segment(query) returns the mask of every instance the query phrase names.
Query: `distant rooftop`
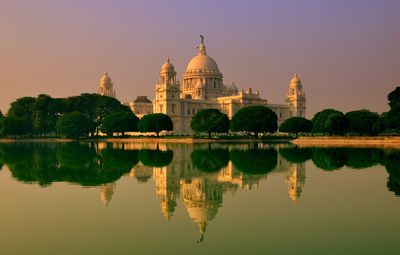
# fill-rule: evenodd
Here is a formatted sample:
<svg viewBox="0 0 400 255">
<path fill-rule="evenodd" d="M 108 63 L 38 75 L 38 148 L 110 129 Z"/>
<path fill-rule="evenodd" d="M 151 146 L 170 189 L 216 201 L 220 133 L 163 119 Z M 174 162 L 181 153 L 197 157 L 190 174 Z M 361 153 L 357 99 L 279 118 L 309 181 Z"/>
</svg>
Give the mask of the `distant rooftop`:
<svg viewBox="0 0 400 255">
<path fill-rule="evenodd" d="M 153 103 L 146 97 L 148 96 L 138 96 L 136 100 L 133 101 L 136 103 Z"/>
</svg>

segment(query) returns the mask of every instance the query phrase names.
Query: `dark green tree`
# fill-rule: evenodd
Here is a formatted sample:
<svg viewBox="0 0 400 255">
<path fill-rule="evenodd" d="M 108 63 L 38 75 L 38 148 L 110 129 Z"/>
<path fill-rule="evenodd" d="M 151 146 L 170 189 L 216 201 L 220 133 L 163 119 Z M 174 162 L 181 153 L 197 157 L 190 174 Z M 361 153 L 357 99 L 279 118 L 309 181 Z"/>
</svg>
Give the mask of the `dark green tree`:
<svg viewBox="0 0 400 255">
<path fill-rule="evenodd" d="M 228 149 L 218 148 L 214 149 L 210 147 L 207 149 L 194 149 L 191 155 L 191 159 L 194 167 L 198 169 L 199 171 L 208 173 L 213 172 L 217 172 L 227 165 L 229 161 L 230 157 Z"/>
<path fill-rule="evenodd" d="M 8 117 L 8 116 L 0 119 L 0 136 L 3 137 L 17 137 L 22 136 L 29 133 L 30 132 L 29 127 L 25 126 L 25 122 L 20 119 L 13 117 Z"/>
<path fill-rule="evenodd" d="M 74 139 L 83 137 L 87 137 L 94 129 L 94 123 L 85 115 L 79 112 L 70 112 L 72 113 L 67 113 L 62 116 L 58 120 L 56 124 L 56 129 L 58 133 L 67 138 L 74 138 Z"/>
<path fill-rule="evenodd" d="M 400 132 L 400 103 L 396 103 L 398 104 L 394 104 L 386 115 L 385 120 L 385 124 L 388 129 L 395 130 L 396 132 Z"/>
<path fill-rule="evenodd" d="M 400 103 L 400 86 L 399 86 L 394 89 L 394 90 L 389 93 L 387 99 L 388 97 L 389 105 L 392 109 L 396 104 Z"/>
<path fill-rule="evenodd" d="M 349 132 L 356 133 L 362 135 L 370 135 L 377 134 L 376 131 L 378 131 L 377 128 L 376 124 L 379 120 L 379 115 L 376 113 L 371 112 L 368 110 L 357 110 L 355 111 L 347 112 L 345 115 L 347 122 L 347 131 Z"/>
<path fill-rule="evenodd" d="M 117 132 L 123 134 L 121 135 L 125 135 L 125 132 L 131 132 L 138 131 L 138 122 L 139 120 L 133 112 L 116 112 L 108 115 L 104 118 L 101 126 L 100 129 L 103 133 L 105 133 L 110 136 L 113 136 L 113 133 Z"/>
<path fill-rule="evenodd" d="M 149 114 L 144 116 L 139 120 L 139 124 L 138 124 L 140 133 L 141 132 L 154 132 L 158 136 L 161 131 L 172 131 L 173 129 L 173 123 L 170 117 L 167 115 L 160 113 L 155 113 L 153 114 Z"/>
<path fill-rule="evenodd" d="M 17 119 L 21 121 L 22 121 L 24 128 L 23 127 L 24 133 L 25 131 L 27 135 L 32 135 L 33 130 L 34 108 L 35 98 L 31 97 L 22 97 L 11 103 L 10 109 L 8 111 L 7 116 L 10 117 Z"/>
<path fill-rule="evenodd" d="M 326 131 L 331 135 L 335 134 L 336 135 L 342 135 L 346 133 L 347 129 L 347 122 L 345 117 L 343 113 L 333 113 L 328 116 L 328 117 L 325 124 L 326 124 Z"/>
<path fill-rule="evenodd" d="M 340 113 L 339 111 L 332 109 L 326 109 L 324 110 L 319 112 L 315 114 L 312 120 L 313 125 L 312 132 L 317 133 L 327 133 L 326 122 L 329 116 L 334 113 Z"/>
<path fill-rule="evenodd" d="M 276 167 L 277 163 L 277 155 L 278 155 L 276 150 L 272 148 L 259 148 L 255 147 L 257 148 L 247 149 L 248 150 L 232 149 L 230 152 L 230 157 L 233 164 L 238 170 L 247 174 L 256 175 L 263 175 L 268 173 L 272 171 Z"/>
<path fill-rule="evenodd" d="M 229 130 L 229 119 L 227 115 L 223 113 L 216 109 L 204 109 L 197 112 L 193 117 L 191 121 L 191 127 L 194 132 L 199 133 L 203 132 L 208 134 L 210 138 L 212 133 L 227 133 Z"/>
<path fill-rule="evenodd" d="M 40 94 L 36 99 L 33 105 L 33 127 L 34 133 L 38 135 L 47 134 L 55 131 L 55 124 L 58 118 L 61 114 L 58 103 L 60 102 L 47 95 Z"/>
<path fill-rule="evenodd" d="M 4 117 L 4 116 L 1 110 L 0 111 L 0 119 Z"/>
<path fill-rule="evenodd" d="M 68 113 L 68 112 L 72 112 L 77 111 L 82 113 L 91 119 L 95 125 L 95 130 L 97 133 L 100 129 L 100 126 L 105 116 L 115 112 L 131 112 L 130 108 L 122 104 L 116 99 L 111 97 L 103 96 L 96 94 L 83 94 L 79 96 L 71 97 L 65 99 L 65 104 L 64 111 Z"/>
<path fill-rule="evenodd" d="M 280 126 L 279 129 L 280 132 L 283 132 L 295 134 L 297 138 L 298 133 L 307 133 L 311 131 L 312 127 L 312 121 L 306 119 L 301 117 L 292 117 L 283 122 Z"/>
<path fill-rule="evenodd" d="M 259 133 L 263 133 L 268 132 L 272 133 L 277 131 L 277 117 L 275 113 L 270 109 L 264 106 L 248 106 L 240 109 L 233 117 L 231 121 L 230 126 L 231 131 L 235 132 L 242 131 L 247 133 L 252 134 L 256 137 L 258 137 Z"/>
</svg>

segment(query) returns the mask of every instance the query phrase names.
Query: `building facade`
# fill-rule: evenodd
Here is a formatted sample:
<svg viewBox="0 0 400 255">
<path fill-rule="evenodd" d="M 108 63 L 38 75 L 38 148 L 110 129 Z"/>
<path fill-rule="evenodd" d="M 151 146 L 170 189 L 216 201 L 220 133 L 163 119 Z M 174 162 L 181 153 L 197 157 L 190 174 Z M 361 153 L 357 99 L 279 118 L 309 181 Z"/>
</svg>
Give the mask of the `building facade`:
<svg viewBox="0 0 400 255">
<path fill-rule="evenodd" d="M 181 85 L 177 78 L 175 68 L 168 57 L 166 61 L 161 68 L 159 79 L 156 84 L 155 95 L 153 102 L 153 113 L 165 113 L 170 116 L 174 125 L 174 132 L 183 133 L 192 133 L 190 125 L 192 117 L 201 109 L 215 108 L 226 114 L 231 118 L 237 111 L 243 107 L 253 105 L 265 105 L 274 111 L 277 115 L 279 124 L 289 118 L 294 116 L 305 117 L 306 111 L 306 98 L 301 81 L 296 74 L 291 79 L 286 97 L 285 104 L 270 104 L 267 100 L 260 97 L 260 93 L 251 88 L 238 90 L 235 84 L 228 85 L 223 83 L 223 75 L 220 71 L 217 64 L 214 59 L 207 55 L 206 47 L 202 38 L 197 55 L 191 59 L 183 75 L 183 81 Z"/>
</svg>

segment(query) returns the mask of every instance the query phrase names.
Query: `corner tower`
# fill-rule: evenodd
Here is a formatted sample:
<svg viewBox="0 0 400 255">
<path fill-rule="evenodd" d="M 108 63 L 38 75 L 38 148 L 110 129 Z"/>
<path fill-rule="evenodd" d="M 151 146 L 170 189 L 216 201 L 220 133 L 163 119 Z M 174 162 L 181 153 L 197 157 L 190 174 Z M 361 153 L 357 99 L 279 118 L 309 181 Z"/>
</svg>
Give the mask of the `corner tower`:
<svg viewBox="0 0 400 255">
<path fill-rule="evenodd" d="M 171 117 L 174 125 L 174 131 L 180 126 L 180 115 L 181 111 L 180 106 L 180 85 L 176 78 L 176 73 L 174 67 L 169 58 L 167 58 L 161 69 L 159 79 L 156 84 L 156 96 L 154 100 L 153 107 L 153 113 L 162 113 L 166 114 Z"/>
<path fill-rule="evenodd" d="M 286 96 L 286 101 L 290 108 L 290 117 L 304 117 L 305 119 L 306 113 L 306 98 L 302 83 L 297 74 L 294 74 L 293 78 L 291 80 L 289 85 L 289 89 Z"/>
</svg>

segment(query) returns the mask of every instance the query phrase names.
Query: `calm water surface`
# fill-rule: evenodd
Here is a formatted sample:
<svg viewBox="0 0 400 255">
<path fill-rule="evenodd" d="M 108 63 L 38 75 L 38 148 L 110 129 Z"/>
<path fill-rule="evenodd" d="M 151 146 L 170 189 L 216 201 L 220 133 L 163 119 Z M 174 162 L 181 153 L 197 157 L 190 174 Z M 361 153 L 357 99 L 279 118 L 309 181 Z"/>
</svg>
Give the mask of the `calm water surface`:
<svg viewBox="0 0 400 255">
<path fill-rule="evenodd" d="M 366 254 L 400 254 L 400 174 L 400 151 L 377 149 L 322 148 L 298 148 L 290 145 L 250 144 L 214 144 L 192 145 L 173 144 L 97 143 L 90 144 L 68 143 L 0 144 L 0 196 L 1 200 L 0 219 L 0 254 Z"/>
</svg>

